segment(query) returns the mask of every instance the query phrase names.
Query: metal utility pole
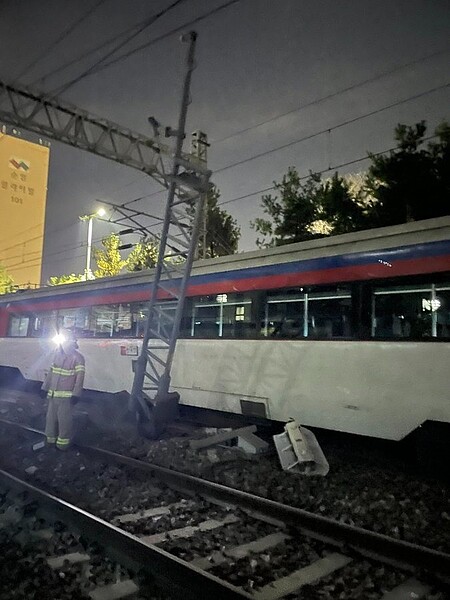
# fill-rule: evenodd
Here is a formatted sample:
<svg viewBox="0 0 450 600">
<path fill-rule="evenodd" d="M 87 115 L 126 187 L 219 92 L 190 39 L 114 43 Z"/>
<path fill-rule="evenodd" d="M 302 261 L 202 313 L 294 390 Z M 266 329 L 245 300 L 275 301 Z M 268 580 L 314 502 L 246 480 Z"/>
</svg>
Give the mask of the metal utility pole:
<svg viewBox="0 0 450 600">
<path fill-rule="evenodd" d="M 85 280 L 90 280 L 95 279 L 91 269 L 92 238 L 93 228 L 93 220 L 97 217 L 101 217 L 105 215 L 105 211 L 103 208 L 99 208 L 95 213 L 78 217 L 82 221 L 88 221 L 87 247 L 86 263 L 85 274 Z"/>
<path fill-rule="evenodd" d="M 134 378 L 131 397 L 131 408 L 136 411 L 141 432 L 152 437 L 157 436 L 166 418 L 172 414 L 178 401 L 178 394 L 169 394 L 170 373 L 181 321 L 186 290 L 197 246 L 204 199 L 210 186 L 209 179 L 211 174 L 201 160 L 186 157 L 182 152 L 192 73 L 194 68 L 194 58 L 197 35 L 194 31 L 182 37 L 182 41 L 189 43 L 187 63 L 177 130 L 166 128 L 166 135 L 176 137 L 171 174 L 166 177 L 169 182 L 168 196 L 161 235 L 158 260 L 154 275 L 141 354 L 134 364 Z M 162 310 L 158 303 L 161 298 L 169 298 L 176 301 L 175 315 Z"/>
<path fill-rule="evenodd" d="M 206 168 L 207 162 L 207 149 L 209 145 L 207 141 L 207 136 L 204 132 L 198 131 L 193 131 L 191 138 L 191 155 L 197 157 Z M 208 215 L 208 204 L 207 195 L 205 195 L 205 199 L 203 201 L 203 206 L 202 225 L 200 235 L 200 241 L 198 254 L 200 258 L 207 259 L 207 237 Z"/>
</svg>

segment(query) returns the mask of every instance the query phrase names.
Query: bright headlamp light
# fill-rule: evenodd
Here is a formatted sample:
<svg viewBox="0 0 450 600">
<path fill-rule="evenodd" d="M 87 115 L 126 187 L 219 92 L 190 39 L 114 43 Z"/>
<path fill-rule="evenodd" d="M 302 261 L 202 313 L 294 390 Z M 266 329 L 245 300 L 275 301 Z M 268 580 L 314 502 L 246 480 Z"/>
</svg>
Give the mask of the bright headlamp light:
<svg viewBox="0 0 450 600">
<path fill-rule="evenodd" d="M 66 339 L 67 339 L 65 335 L 61 333 L 57 333 L 52 339 L 53 343 L 54 343 L 57 345 L 61 345 L 62 343 L 66 341 Z"/>
</svg>

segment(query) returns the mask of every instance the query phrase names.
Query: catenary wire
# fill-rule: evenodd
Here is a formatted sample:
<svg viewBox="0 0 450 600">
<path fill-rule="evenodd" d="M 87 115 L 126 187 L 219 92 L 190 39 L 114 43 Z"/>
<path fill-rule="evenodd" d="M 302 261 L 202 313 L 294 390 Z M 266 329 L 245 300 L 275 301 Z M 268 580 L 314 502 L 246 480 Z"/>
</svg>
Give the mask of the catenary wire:
<svg viewBox="0 0 450 600">
<path fill-rule="evenodd" d="M 18 271 L 27 268 L 37 267 L 39 264 L 38 260 L 36 263 L 36 259 L 33 259 L 32 264 L 18 263 L 18 265 L 14 267 L 15 271 Z M 60 262 L 67 259 L 63 257 L 59 257 L 61 258 L 56 258 L 49 261 L 49 264 Z M 81 258 L 85 256 L 85 254 L 79 254 L 81 255 L 76 255 L 72 258 Z M 50 275 L 51 278 L 54 275 Z"/>
<path fill-rule="evenodd" d="M 319 170 L 313 172 L 317 174 L 322 174 L 359 163 L 370 159 L 371 156 L 376 157 L 397 149 L 397 145 L 370 155 L 361 157 Z M 274 185 L 259 190 L 220 202 L 218 202 L 217 206 L 221 206 L 276 189 Z M 81 242 L 73 246 L 64 247 L 63 254 L 74 249 L 83 247 L 87 243 Z M 423 143 L 437 138 L 437 135 L 431 135 L 424 138 Z M 61 254 L 61 250 L 45 255 L 46 260 L 50 256 L 57 254 Z M 23 264 L 26 262 L 32 262 L 37 260 L 33 258 L 28 261 L 23 261 L 17 264 Z M 304 180 L 308 178 L 310 174 L 299 177 L 300 180 Z M 160 224 L 148 225 L 149 229 L 159 225 Z M 95 244 L 104 238 L 99 238 L 93 241 Z M 7 268 L 13 268 L 12 264 Z"/>
<path fill-rule="evenodd" d="M 331 166 L 321 170 L 309 171 L 315 174 L 322 175 L 326 173 L 371 159 L 371 157 L 377 157 L 392 151 L 398 150 L 398 146 L 394 146 L 388 149 L 375 153 L 371 153 L 370 156 L 366 156 L 355 159 Z M 251 197 L 260 194 L 276 189 L 275 185 L 260 189 L 256 191 L 217 203 L 220 206 Z M 440 137 L 436 134 L 423 138 L 423 143 Z M 305 180 L 310 176 L 310 172 L 306 175 L 300 176 L 298 180 Z"/>
<path fill-rule="evenodd" d="M 220 172 L 225 170 L 279 150 L 284 148 L 309 139 L 316 136 L 331 132 L 335 129 L 339 128 L 359 120 L 378 113 L 403 103 L 423 96 L 449 86 L 450 84 L 444 84 L 443 86 L 439 86 L 430 90 L 423 92 L 381 108 L 375 110 L 338 124 L 334 126 L 296 140 L 287 144 L 281 146 L 264 152 L 257 155 L 232 164 L 222 168 L 215 170 L 215 173 Z M 261 193 L 274 189 L 272 186 L 244 196 L 220 202 L 218 205 L 219 206 Z M 331 167 L 320 172 L 326 172 L 338 168 L 366 160 L 367 156 L 359 159 Z M 165 189 L 133 199 L 124 204 L 128 204 L 156 195 L 165 191 Z M 43 236 L 37 236 L 4 249 L 4 251 L 13 247 L 22 245 L 31 240 L 39 238 Z M 430 139 L 435 136 L 433 136 L 425 139 Z"/>
<path fill-rule="evenodd" d="M 374 82 L 405 69 L 445 54 L 450 53 L 450 48 L 447 47 L 412 61 L 407 62 L 351 85 L 332 92 L 321 97 L 307 102 L 291 110 L 276 115 L 268 119 L 259 122 L 253 125 L 234 132 L 216 140 L 209 140 L 210 144 L 215 146 L 228 140 L 273 122 L 277 120 L 321 103 Z"/>
<path fill-rule="evenodd" d="M 249 157 L 224 166 L 214 170 L 214 174 L 220 173 L 234 167 L 239 166 L 281 150 L 330 132 L 382 112 L 389 109 L 436 92 L 446 88 L 450 87 L 450 82 L 444 84 L 387 105 L 364 114 L 342 122 L 314 133 L 296 139 L 292 141 L 270 149 Z"/>
<path fill-rule="evenodd" d="M 87 245 L 86 242 L 80 242 L 74 245 L 70 245 L 63 246 L 57 251 L 45 254 L 45 258 L 70 252 L 79 248 L 82 248 Z M 40 260 L 37 258 L 29 258 L 29 259 L 17 262 L 13 265 L 10 265 L 6 268 L 12 268 L 19 265 L 25 265 L 32 266 L 28 263 L 35 263 Z M 102 241 L 103 238 L 97 238 L 92 241 L 92 244 L 94 244 Z M 84 256 L 85 254 L 80 255 L 71 257 L 74 258 Z M 66 258 L 60 260 L 68 260 Z M 51 262 L 55 262 L 54 258 Z"/>
<path fill-rule="evenodd" d="M 348 87 L 341 90 L 338 90 L 328 95 L 308 103 L 290 111 L 283 113 L 263 122 L 261 122 L 250 127 L 236 132 L 225 137 L 215 141 L 216 145 L 235 136 L 270 122 L 287 115 L 341 94 L 361 86 L 402 69 L 440 55 L 447 53 L 450 49 L 445 49 L 434 52 L 414 61 L 411 61 L 368 79 Z M 166 190 L 161 190 L 130 201 L 124 204 L 130 204 L 143 198 L 157 195 L 162 193 Z M 140 179 L 135 179 L 126 186 L 131 185 Z M 102 45 L 103 46 L 109 43 L 114 39 L 112 38 Z M 137 26 L 133 26 L 130 30 L 135 30 Z M 66 67 L 62 66 L 59 70 Z"/>
<path fill-rule="evenodd" d="M 400 105 L 417 99 L 449 87 L 450 83 L 444 84 L 395 102 L 388 105 L 358 116 L 317 132 L 308 135 L 277 147 L 247 158 L 214 170 L 214 174 L 216 174 L 245 163 L 297 144 L 331 132 L 345 126 L 356 122 Z M 160 190 L 133 199 L 124 203 L 124 207 L 143 199 L 152 197 L 165 192 L 165 190 Z M 263 191 L 267 191 L 273 188 L 268 188 Z"/>
<path fill-rule="evenodd" d="M 322 130 L 297 139 L 282 145 L 247 158 L 214 170 L 214 174 L 222 172 L 230 168 L 241 165 L 256 159 L 291 146 L 331 132 L 335 130 L 363 119 L 393 108 L 400 105 L 417 99 L 449 87 L 450 83 L 444 84 L 395 102 L 388 105 L 358 116 Z M 133 199 L 126 202 L 122 205 L 127 206 L 143 199 L 152 197 L 165 192 L 167 190 L 163 189 Z M 315 102 L 320 102 L 320 99 Z M 360 84 L 365 85 L 364 82 Z"/>
<path fill-rule="evenodd" d="M 229 1 L 188 22 L 169 31 L 153 39 L 109 61 L 90 72 L 89 75 L 95 74 L 114 65 L 147 48 L 165 39 L 183 31 L 187 28 L 197 24 L 198 23 L 226 8 L 241 1 L 242 0 L 229 0 Z M 79 81 L 79 77 L 76 81 L 70 82 L 71 84 Z"/>
<path fill-rule="evenodd" d="M 443 55 L 449 52 L 450 48 L 445 48 L 431 53 L 417 59 L 400 65 L 357 83 L 331 93 L 293 109 L 270 118 L 243 129 L 234 132 L 228 135 L 210 142 L 216 145 L 234 137 L 242 134 L 309 107 L 332 98 L 373 82 L 411 66 L 416 65 L 435 57 Z M 74 59 L 41 77 L 37 81 L 37 83 L 71 66 L 75 63 L 100 50 L 124 36 L 137 31 L 141 27 L 139 23 L 117 35 L 110 38 L 98 46 L 86 52 Z"/>
<path fill-rule="evenodd" d="M 22 235 L 27 232 L 38 227 L 40 227 L 44 224 L 42 223 L 40 223 L 32 226 L 22 231 L 21 234 Z M 16 238 L 17 234 L 13 234 L 13 235 L 1 241 L 5 242 L 7 240 L 11 239 Z M 2 251 L 1 247 L 0 249 L 0 253 Z"/>
<path fill-rule="evenodd" d="M 98 71 L 98 70 L 107 59 L 110 58 L 126 45 L 174 8 L 187 0 L 174 0 L 171 4 L 154 15 L 145 20 L 138 28 L 137 31 L 130 34 L 118 44 L 117 44 L 103 56 L 87 69 L 75 78 L 64 84 L 53 93 L 58 94 L 64 93 L 74 85 L 86 77 Z"/>
<path fill-rule="evenodd" d="M 16 81 L 20 79 L 32 69 L 42 60 L 57 46 L 73 32 L 78 27 L 87 19 L 103 4 L 108 0 L 98 0 L 95 4 L 86 11 L 82 16 L 77 19 L 58 36 L 55 41 L 50 44 L 46 49 L 29 63 L 16 77 Z"/>
<path fill-rule="evenodd" d="M 91 74 L 91 70 L 97 65 L 101 64 L 105 59 L 116 52 L 132 39 L 141 33 L 146 28 L 176 5 L 187 0 L 176 0 L 171 5 L 156 15 L 153 16 L 145 21 L 144 25 L 138 24 L 120 34 L 119 37 L 127 36 L 125 40 L 121 42 L 117 45 L 91 67 L 90 67 L 81 75 L 57 88 L 51 92 L 48 92 L 48 96 L 54 98 L 56 94 L 60 94 L 68 89 L 78 81 Z M 39 78 L 35 83 L 42 81 L 47 77 L 51 77 L 62 69 L 61 67 L 60 67 Z M 113 41 L 118 41 L 110 39 L 99 47 L 86 53 L 83 57 L 99 50 L 99 49 L 109 45 Z M 82 59 L 77 59 L 63 65 L 64 69 L 75 62 L 78 62 Z"/>
<path fill-rule="evenodd" d="M 68 61 L 46 73 L 34 81 L 32 85 L 35 85 L 42 82 L 46 79 L 53 77 L 59 73 L 82 61 L 84 59 L 102 50 L 111 44 L 116 43 L 121 39 L 136 31 L 141 26 L 141 20 L 139 22 L 123 31 L 110 37 L 99 45 L 92 48 L 82 53 Z"/>
<path fill-rule="evenodd" d="M 416 99 L 425 95 L 450 86 L 448 83 L 443 85 L 410 97 L 373 111 L 338 124 L 334 126 L 298 139 L 278 147 L 248 158 L 215 170 L 215 173 L 222 172 L 230 168 L 234 167 L 293 145 L 334 130 L 372 115 L 377 114 L 383 111 L 413 99 Z M 248 197 L 272 190 L 274 187 L 272 186 L 261 190 L 232 199 L 217 203 L 220 206 Z M 363 157 L 358 159 L 330 167 L 318 173 L 323 173 L 369 159 L 367 157 Z M 146 195 L 141 196 L 130 201 L 124 204 L 129 204 L 163 192 L 163 190 Z M 0 250 L 3 252 L 14 247 L 22 245 L 29 241 L 39 238 L 43 236 L 37 236 L 28 240 Z M 396 148 L 392 148 L 373 155 L 376 156 Z M 436 136 L 431 136 L 425 140 L 430 139 Z"/>
<path fill-rule="evenodd" d="M 32 241 L 33 241 L 42 237 L 42 235 L 38 235 L 23 241 L 14 244 L 5 248 L 0 249 L 0 253 L 5 251 Z M 60 227 L 47 231 L 47 233 L 51 233 L 60 232 L 75 226 L 75 223 L 72 223 L 62 228 Z"/>
</svg>

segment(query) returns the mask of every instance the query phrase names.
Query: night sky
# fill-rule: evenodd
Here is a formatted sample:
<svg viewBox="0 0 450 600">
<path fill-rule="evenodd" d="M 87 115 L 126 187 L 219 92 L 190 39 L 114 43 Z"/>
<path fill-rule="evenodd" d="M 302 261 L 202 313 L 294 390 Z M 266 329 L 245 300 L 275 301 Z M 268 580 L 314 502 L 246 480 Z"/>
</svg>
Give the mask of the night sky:
<svg viewBox="0 0 450 600">
<path fill-rule="evenodd" d="M 192 26 L 199 35 L 187 131 L 202 129 L 210 140 L 209 165 L 225 206 L 242 227 L 241 251 L 255 248 L 255 235 L 248 222 L 260 214 L 261 193 L 293 166 L 302 174 L 329 169 L 365 157 L 368 151 L 379 152 L 393 147 L 393 129 L 398 122 L 412 124 L 424 118 L 432 128 L 449 114 L 450 3 L 446 0 L 239 0 Z M 89 68 L 114 44 L 54 74 L 61 66 L 170 5 L 174 0 L 0 0 L 0 78 L 51 92 Z M 47 210 L 43 276 L 84 271 L 86 225 L 77 216 L 97 209 L 96 198 L 120 203 L 160 190 L 153 180 L 133 170 L 52 141 Z M 62 94 L 62 98 L 87 110 L 150 136 L 147 118 L 153 114 L 162 124 L 176 126 L 186 47 L 179 42 L 179 34 L 172 34 L 97 74 L 85 78 Z M 226 0 L 184 0 L 117 53 L 119 54 L 152 40 L 225 4 Z M 161 215 L 165 193 L 135 203 L 135 207 Z M 338 169 L 343 173 L 363 171 L 369 162 L 361 161 Z M 111 231 L 109 224 L 94 223 L 94 240 Z M 73 30 L 55 45 L 69 27 Z M 23 133 L 23 137 L 33 140 L 37 137 Z M 90 11 L 76 27 L 71 27 Z"/>
</svg>

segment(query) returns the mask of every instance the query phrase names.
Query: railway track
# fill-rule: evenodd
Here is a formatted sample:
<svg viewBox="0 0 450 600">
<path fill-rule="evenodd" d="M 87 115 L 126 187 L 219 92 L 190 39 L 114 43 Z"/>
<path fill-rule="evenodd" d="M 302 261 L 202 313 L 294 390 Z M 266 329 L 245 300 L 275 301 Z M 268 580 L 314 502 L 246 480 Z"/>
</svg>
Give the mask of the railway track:
<svg viewBox="0 0 450 600">
<path fill-rule="evenodd" d="M 62 521 L 55 521 L 55 515 L 50 509 L 49 498 L 18 479 L 3 472 L 0 475 L 0 536 L 2 544 L 2 577 L 0 581 L 0 598 L 37 597 L 49 597 L 100 600 L 110 598 L 127 593 L 137 593 L 139 588 L 120 565 L 105 558 L 93 545 L 89 547 L 73 528 L 66 527 Z"/>
<path fill-rule="evenodd" d="M 333 520 L 211 482 L 96 448 L 79 448 L 79 466 L 85 474 L 86 494 L 90 493 L 89 482 L 99 477 L 99 470 L 90 470 L 93 464 L 103 464 L 104 486 L 93 490 L 92 498 L 86 499 L 90 515 L 52 496 L 52 511 L 61 501 L 72 516 L 69 520 L 77 530 L 96 532 L 95 536 L 125 566 L 145 568 L 150 575 L 159 579 L 162 572 L 171 574 L 160 584 L 164 590 L 167 584 L 188 587 L 197 597 L 252 598 L 259 600 L 277 600 L 281 598 L 355 598 L 391 600 L 445 598 L 445 575 L 450 572 L 450 555 L 340 523 Z M 2 421 L 4 427 L 32 437 L 41 433 L 30 428 Z M 117 485 L 128 488 L 125 503 Z M 138 566 L 135 561 L 141 554 L 146 557 Z M 43 456 L 53 452 L 45 450 Z"/>
</svg>

